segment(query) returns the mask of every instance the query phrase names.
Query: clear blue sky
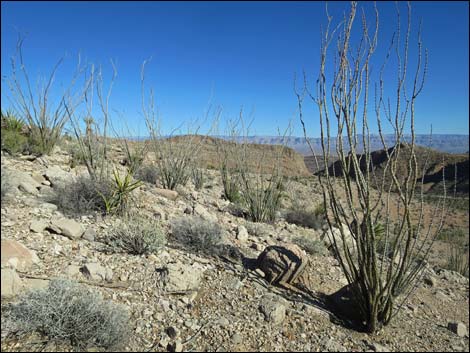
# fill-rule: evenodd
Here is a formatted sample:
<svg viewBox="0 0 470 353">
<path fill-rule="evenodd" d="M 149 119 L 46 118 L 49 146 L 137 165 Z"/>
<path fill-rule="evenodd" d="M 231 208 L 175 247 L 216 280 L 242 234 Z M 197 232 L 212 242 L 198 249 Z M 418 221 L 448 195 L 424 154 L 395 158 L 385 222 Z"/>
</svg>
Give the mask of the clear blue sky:
<svg viewBox="0 0 470 353">
<path fill-rule="evenodd" d="M 136 134 L 145 134 L 144 124 L 140 115 L 140 67 L 144 59 L 153 56 L 147 71 L 148 86 L 152 86 L 156 93 L 156 102 L 166 127 L 173 127 L 186 120 L 201 117 L 212 93 L 212 104 L 223 106 L 224 118 L 236 116 L 242 105 L 248 113 L 253 109 L 255 121 L 251 132 L 260 135 L 276 135 L 277 127 L 286 128 L 289 119 L 294 119 L 293 135 L 302 136 L 296 110 L 297 104 L 293 89 L 293 75 L 305 69 L 313 82 L 317 75 L 320 37 L 319 28 L 326 23 L 324 2 L 49 2 L 17 2 L 1 1 L 1 63 L 2 77 L 10 73 L 9 59 L 14 52 L 18 31 L 27 35 L 24 45 L 24 54 L 31 76 L 49 72 L 57 60 L 66 53 L 67 57 L 56 78 L 56 83 L 66 83 L 75 65 L 78 52 L 90 62 L 103 65 L 108 79 L 110 72 L 109 58 L 117 63 L 118 75 L 110 103 L 113 108 L 123 113 Z M 429 72 L 426 85 L 417 105 L 417 133 L 427 133 L 432 123 L 434 133 L 468 134 L 469 104 L 469 7 L 468 2 L 442 2 L 412 2 L 413 28 L 423 19 L 423 42 L 429 53 Z M 379 3 L 380 19 L 379 46 L 374 63 L 377 70 L 382 61 L 389 40 L 396 27 L 395 3 Z M 329 3 L 330 11 L 336 22 L 349 7 L 347 2 Z M 316 110 L 309 107 L 309 136 L 319 136 L 318 125 L 315 121 Z M 366 16 L 373 21 L 371 3 L 358 4 L 366 8 Z M 2 81 L 2 109 L 7 105 Z M 400 3 L 404 19 L 406 14 L 406 3 Z M 395 81 L 389 76 L 391 88 L 395 88 Z M 360 27 L 359 15 L 355 26 Z"/>
</svg>

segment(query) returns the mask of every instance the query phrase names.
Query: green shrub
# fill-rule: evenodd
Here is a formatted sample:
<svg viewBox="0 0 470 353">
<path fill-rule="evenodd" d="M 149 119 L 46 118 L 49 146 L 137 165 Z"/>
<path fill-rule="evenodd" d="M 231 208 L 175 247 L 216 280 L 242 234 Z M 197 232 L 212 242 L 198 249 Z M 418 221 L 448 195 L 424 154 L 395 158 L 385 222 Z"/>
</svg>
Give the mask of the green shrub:
<svg viewBox="0 0 470 353">
<path fill-rule="evenodd" d="M 1 135 L 1 149 L 13 155 L 26 152 L 28 149 L 28 140 L 26 136 L 19 132 L 12 130 L 3 130 L 2 128 Z"/>
<path fill-rule="evenodd" d="M 282 177 L 276 176 L 272 176 L 271 179 L 266 182 L 260 180 L 261 176 L 255 181 L 251 180 L 245 173 L 242 177 L 243 181 L 242 186 L 241 200 L 246 209 L 249 219 L 254 222 L 274 222 L 276 218 L 276 212 L 280 209 L 281 201 L 284 189 L 284 182 Z"/>
<path fill-rule="evenodd" d="M 75 349 L 82 350 L 93 346 L 110 348 L 124 344 L 129 336 L 129 315 L 126 309 L 120 305 L 105 300 L 98 294 L 78 284 L 67 280 L 57 279 L 51 281 L 47 289 L 33 290 L 22 296 L 17 303 L 10 305 L 7 315 L 13 326 L 17 327 L 19 331 L 26 334 L 36 332 L 46 336 L 51 340 L 69 342 Z"/>
<path fill-rule="evenodd" d="M 194 184 L 196 190 L 200 190 L 203 186 L 205 181 L 204 178 L 204 174 L 201 168 L 193 168 L 192 171 L 191 175 L 193 184 Z"/>
<path fill-rule="evenodd" d="M 226 165 L 223 165 L 220 170 L 221 174 L 222 183 L 224 191 L 224 198 L 229 201 L 233 203 L 238 203 L 240 200 L 240 194 L 239 179 L 235 172 L 229 172 L 229 171 Z"/>
<path fill-rule="evenodd" d="M 453 271 L 457 272 L 464 276 L 468 278 L 469 276 L 469 248 L 468 241 L 466 245 L 464 245 L 459 242 L 449 243 L 448 255 L 447 259 L 446 268 Z"/>
<path fill-rule="evenodd" d="M 184 216 L 174 220 L 171 226 L 172 235 L 172 239 L 177 243 L 196 252 L 200 252 L 212 255 L 216 252 L 218 247 L 221 243 L 223 235 L 222 230 L 219 224 L 210 222 L 202 219 L 202 218 L 194 216 Z"/>
<path fill-rule="evenodd" d="M 166 244 L 166 238 L 159 223 L 145 217 L 136 215 L 127 217 L 117 225 L 113 227 L 105 237 L 104 240 L 111 252 L 122 252 L 137 255 L 156 253 Z"/>
<path fill-rule="evenodd" d="M 107 214 L 112 213 L 118 213 L 122 214 L 127 211 L 128 203 L 131 192 L 142 185 L 140 181 L 133 181 L 132 174 L 129 170 L 127 170 L 125 176 L 122 178 L 116 168 L 113 172 L 114 182 L 111 194 L 105 193 L 98 191 L 99 194 L 102 198 L 105 204 L 105 209 Z"/>
</svg>

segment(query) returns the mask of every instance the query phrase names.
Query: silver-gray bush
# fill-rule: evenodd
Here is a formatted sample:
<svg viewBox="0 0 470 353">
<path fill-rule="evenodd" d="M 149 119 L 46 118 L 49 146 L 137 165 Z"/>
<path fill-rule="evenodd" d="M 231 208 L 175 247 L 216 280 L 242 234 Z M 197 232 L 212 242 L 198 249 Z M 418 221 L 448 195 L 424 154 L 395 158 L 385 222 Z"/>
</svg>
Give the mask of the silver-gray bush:
<svg viewBox="0 0 470 353">
<path fill-rule="evenodd" d="M 17 332 L 24 333 L 37 332 L 46 336 L 52 340 L 69 341 L 74 348 L 82 349 L 93 346 L 109 348 L 124 344 L 129 336 L 129 315 L 127 309 L 110 301 L 105 301 L 100 294 L 94 292 L 83 286 L 71 281 L 63 279 L 53 279 L 47 289 L 33 290 L 23 295 L 17 303 L 11 305 L 7 313 L 11 326 L 17 328 Z"/>
</svg>

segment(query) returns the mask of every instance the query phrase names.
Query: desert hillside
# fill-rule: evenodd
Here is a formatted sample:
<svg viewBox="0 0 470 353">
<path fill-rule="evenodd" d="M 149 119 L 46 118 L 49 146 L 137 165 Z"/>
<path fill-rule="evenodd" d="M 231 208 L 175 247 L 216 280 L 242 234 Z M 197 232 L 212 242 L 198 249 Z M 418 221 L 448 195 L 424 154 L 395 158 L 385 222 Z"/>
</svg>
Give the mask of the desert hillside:
<svg viewBox="0 0 470 353">
<path fill-rule="evenodd" d="M 455 190 L 458 195 L 463 196 L 468 196 L 469 190 L 469 154 L 454 154 L 446 153 L 420 146 L 416 146 L 416 154 L 419 173 L 416 179 L 420 182 L 423 177 L 424 189 L 425 192 L 431 194 L 442 194 L 444 183 L 448 195 L 453 195 Z M 387 158 L 387 154 L 385 150 L 376 150 L 371 153 L 371 159 L 374 170 L 379 179 L 382 174 L 386 166 Z M 409 151 L 407 145 L 403 145 L 402 152 L 397 165 L 397 174 L 402 177 L 406 175 L 407 168 L 409 157 Z M 342 171 L 341 162 L 335 157 L 331 157 L 329 168 L 330 174 L 341 175 Z M 321 156 L 319 157 L 320 171 L 316 170 L 316 166 L 314 161 L 313 156 L 305 157 L 305 163 L 311 172 L 315 173 L 320 172 L 324 167 Z M 366 167 L 364 155 L 358 154 L 357 156 L 361 163 L 362 171 Z M 388 151 L 391 154 L 395 147 L 391 147 Z M 391 183 L 390 178 L 385 181 Z"/>
<path fill-rule="evenodd" d="M 420 350 L 468 351 L 469 301 L 469 278 L 448 269 L 446 241 L 438 241 L 417 289 L 392 323 L 375 335 L 366 335 L 350 320 L 337 292 L 347 284 L 337 260 L 329 250 L 325 223 L 315 226 L 289 221 L 288 212 L 313 209 L 321 203 L 322 197 L 316 176 L 290 178 L 284 192 L 281 209 L 273 223 L 251 222 L 237 209 L 241 206 L 224 199 L 219 170 L 203 169 L 205 184 L 198 190 L 192 180 L 174 191 L 162 189 L 158 184 L 145 182 L 135 190 L 131 202 L 134 219 L 89 210 L 81 214 L 78 209 L 65 208 L 67 190 L 79 176 L 87 173 L 83 164 L 70 163 L 73 159 L 66 145 L 55 149 L 51 156 L 11 155 L 2 152 L 2 206 L 1 214 L 2 262 L 2 351 L 68 351 L 73 348 L 67 343 L 49 340 L 37 333 L 15 338 L 7 308 L 24 293 L 53 285 L 61 289 L 55 278 L 70 280 L 102 295 L 105 300 L 122 307 L 129 315 L 129 338 L 122 350 L 129 351 L 414 351 Z M 292 289 L 271 285 L 262 270 L 252 265 L 267 246 L 290 246 L 297 243 L 309 264 Z M 124 250 L 113 234 L 124 234 L 131 224 L 140 230 L 142 218 L 149 224 L 153 239 L 160 239 L 155 250 L 140 256 Z M 468 229 L 468 208 L 454 210 L 447 220 L 446 230 Z M 114 165 L 122 172 L 123 149 L 116 144 L 110 149 Z M 213 144 L 209 141 L 202 155 L 207 164 L 214 163 Z M 298 155 L 292 152 L 295 163 L 286 160 L 292 171 L 303 170 Z M 194 238 L 190 241 L 191 236 L 217 237 L 218 247 Z M 122 317 L 119 311 L 115 319 Z"/>
</svg>

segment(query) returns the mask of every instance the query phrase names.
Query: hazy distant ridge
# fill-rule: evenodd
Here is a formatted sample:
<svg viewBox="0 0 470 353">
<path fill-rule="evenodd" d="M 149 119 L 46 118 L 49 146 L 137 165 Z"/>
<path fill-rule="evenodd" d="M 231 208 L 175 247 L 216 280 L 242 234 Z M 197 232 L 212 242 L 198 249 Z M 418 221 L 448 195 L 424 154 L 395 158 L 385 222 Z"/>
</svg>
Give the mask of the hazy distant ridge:
<svg viewBox="0 0 470 353">
<path fill-rule="evenodd" d="M 431 141 L 429 135 L 415 135 L 415 141 L 417 145 L 428 147 L 435 149 L 442 152 L 453 153 L 464 153 L 469 151 L 469 135 L 443 134 L 434 134 Z M 307 155 L 311 154 L 310 150 L 306 142 L 304 137 L 286 137 L 285 140 L 287 145 L 303 155 Z M 251 136 L 246 138 L 250 143 L 267 144 L 281 144 L 283 138 L 275 136 Z M 370 136 L 371 148 L 373 150 L 383 149 L 382 143 L 378 135 Z M 309 139 L 315 151 L 321 151 L 321 138 L 311 138 Z M 385 135 L 385 141 L 388 147 L 392 147 L 394 144 L 394 139 L 393 135 Z M 411 135 L 407 135 L 403 138 L 407 141 L 411 141 Z M 334 154 L 335 149 L 334 140 L 331 147 Z M 362 143 L 362 136 L 358 136 L 358 141 Z M 358 152 L 362 152 L 362 144 L 358 151 Z M 243 140 L 241 136 L 238 140 Z"/>
</svg>

